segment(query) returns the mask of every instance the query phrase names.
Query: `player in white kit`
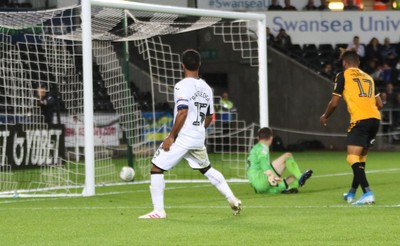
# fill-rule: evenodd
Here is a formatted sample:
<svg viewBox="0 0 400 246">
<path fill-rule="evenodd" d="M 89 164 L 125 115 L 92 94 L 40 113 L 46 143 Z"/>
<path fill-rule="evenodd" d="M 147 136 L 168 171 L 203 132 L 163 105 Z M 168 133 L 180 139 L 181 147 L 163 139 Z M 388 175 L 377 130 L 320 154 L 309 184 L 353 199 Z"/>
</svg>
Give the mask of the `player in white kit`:
<svg viewBox="0 0 400 246">
<path fill-rule="evenodd" d="M 165 186 L 164 175 L 164 171 L 168 171 L 178 164 L 182 159 L 186 159 L 191 168 L 200 171 L 227 199 L 235 215 L 239 214 L 241 207 L 241 201 L 235 197 L 222 174 L 218 171 L 211 167 L 205 145 L 205 130 L 210 124 L 214 113 L 213 94 L 212 90 L 205 81 L 199 78 L 199 68 L 201 64 L 200 55 L 197 51 L 191 49 L 183 52 L 182 57 L 182 65 L 185 74 L 185 78 L 175 85 L 174 94 L 175 107 L 174 108 L 174 124 L 170 133 L 155 153 L 152 161 L 150 190 L 154 209 L 155 210 L 138 218 L 166 218 L 166 214 L 164 208 L 164 192 Z"/>
</svg>

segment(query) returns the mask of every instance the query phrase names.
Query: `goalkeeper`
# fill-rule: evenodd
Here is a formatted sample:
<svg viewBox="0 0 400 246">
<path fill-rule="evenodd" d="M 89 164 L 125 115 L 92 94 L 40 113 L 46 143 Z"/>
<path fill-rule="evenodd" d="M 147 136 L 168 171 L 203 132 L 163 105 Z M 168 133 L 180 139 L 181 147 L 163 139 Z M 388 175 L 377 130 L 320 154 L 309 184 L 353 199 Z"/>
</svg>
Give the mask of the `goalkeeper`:
<svg viewBox="0 0 400 246">
<path fill-rule="evenodd" d="M 298 186 L 304 186 L 306 180 L 310 178 L 313 172 L 312 170 L 308 170 L 303 173 L 302 174 L 299 168 L 291 153 L 285 153 L 271 163 L 270 161 L 269 148 L 273 140 L 272 131 L 270 128 L 261 128 L 258 132 L 258 138 L 259 142 L 252 148 L 248 160 L 248 168 L 247 173 L 250 184 L 257 193 L 298 193 Z M 286 168 L 292 175 L 285 178 L 280 178 Z"/>
</svg>

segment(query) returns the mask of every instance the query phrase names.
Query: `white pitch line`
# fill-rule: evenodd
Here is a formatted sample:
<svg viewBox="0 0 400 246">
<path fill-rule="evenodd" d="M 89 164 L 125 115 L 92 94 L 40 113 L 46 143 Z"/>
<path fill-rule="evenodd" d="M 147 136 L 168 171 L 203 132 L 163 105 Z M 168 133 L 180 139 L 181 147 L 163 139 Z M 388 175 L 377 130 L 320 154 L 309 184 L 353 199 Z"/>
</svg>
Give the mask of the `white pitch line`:
<svg viewBox="0 0 400 246">
<path fill-rule="evenodd" d="M 327 174 L 317 175 L 313 175 L 312 178 L 316 178 L 333 177 L 342 176 L 353 175 L 353 173 L 349 172 L 345 172 L 345 173 Z M 383 173 L 392 172 L 396 172 L 400 171 L 400 168 L 393 168 L 389 169 L 385 169 L 375 170 L 370 170 L 366 171 L 367 174 L 372 173 Z"/>
<path fill-rule="evenodd" d="M 346 209 L 357 208 L 355 209 L 364 208 L 400 208 L 400 204 L 386 204 L 378 205 L 376 204 L 372 205 L 356 206 L 347 204 L 349 205 L 309 205 L 279 206 L 257 205 L 242 206 L 244 210 L 249 209 L 322 209 Z M 82 207 L 63 206 L 65 207 L 27 207 L 21 208 L 0 208 L 0 211 L 21 210 L 28 210 L 32 211 L 49 210 L 70 211 L 77 210 L 117 210 L 115 209 L 123 210 L 127 209 L 131 210 L 140 209 L 149 209 L 152 207 L 146 206 L 120 206 L 112 207 L 114 206 L 106 207 L 96 206 L 90 207 L 86 206 Z M 182 205 L 177 206 L 166 206 L 166 209 L 228 209 L 228 206 L 195 206 L 187 205 L 189 206 Z"/>
<path fill-rule="evenodd" d="M 24 200 L 18 199 L 8 200 L 4 201 L 0 201 L 0 204 L 5 204 L 26 202 L 37 201 L 44 201 L 60 199 L 83 198 L 80 196 L 72 197 L 56 197 L 42 198 L 22 199 Z M 171 190 L 191 188 L 200 188 L 207 187 L 210 185 L 208 180 L 195 180 L 198 182 L 189 182 L 192 184 L 201 183 L 205 183 L 204 185 L 182 186 L 170 187 L 166 187 L 166 190 Z M 123 191 L 120 192 L 116 191 L 96 194 L 96 196 L 102 196 L 115 195 L 133 193 L 137 193 L 148 192 L 148 189 L 143 189 L 139 190 Z M 320 178 L 333 177 L 353 175 L 351 172 L 346 172 L 344 173 L 337 173 L 329 174 L 315 175 L 311 178 Z M 386 169 L 370 170 L 365 173 L 379 173 L 396 172 L 400 171 L 400 168 L 389 168 L 391 169 Z M 232 182 L 237 183 L 247 183 L 247 180 L 231 180 Z M 126 185 L 138 184 L 133 182 L 134 183 L 127 183 Z M 150 182 L 145 181 L 141 184 L 146 184 Z M 175 183 L 172 179 L 172 181 L 168 183 Z M 181 182 L 175 182 L 178 183 L 183 183 Z"/>
<path fill-rule="evenodd" d="M 63 199 L 79 198 L 83 198 L 82 196 L 64 197 L 56 197 L 40 198 L 36 198 L 28 197 L 32 199 L 29 199 L 26 197 L 21 196 L 23 197 L 14 198 L 11 200 L 7 200 L 1 201 L 1 198 L 0 201 L 0 205 L 3 204 L 30 202 L 47 201 Z M 115 195 L 131 193 L 136 193 L 149 192 L 149 189 L 143 189 L 139 190 L 121 191 L 120 192 L 116 191 L 96 194 L 96 196 L 102 196 Z M 170 187 L 166 187 L 165 190 L 175 190 L 179 189 L 196 188 L 201 188 L 211 186 L 208 184 L 202 184 L 204 185 L 183 186 Z"/>
<path fill-rule="evenodd" d="M 189 182 L 192 183 L 206 183 L 205 185 L 187 186 L 170 187 L 166 187 L 166 190 L 182 189 L 189 188 L 200 188 L 209 186 L 209 181 L 207 180 L 196 180 L 196 182 Z M 348 172 L 344 172 L 346 173 L 327 174 L 319 175 L 313 175 L 312 178 L 321 178 L 332 177 L 345 176 L 352 175 L 352 173 Z M 144 192 L 148 192 L 147 188 L 146 190 L 135 190 L 131 191 L 113 192 L 97 194 L 100 196 L 113 195 L 131 193 Z M 371 170 L 370 170 L 365 173 L 379 173 L 396 172 L 400 171 L 400 168 L 393 168 L 389 169 Z M 233 183 L 248 183 L 248 180 L 232 180 Z M 169 183 L 173 183 L 176 184 L 173 181 Z M 176 183 L 180 183 L 182 182 L 178 182 Z"/>
<path fill-rule="evenodd" d="M 197 180 L 198 179 L 194 180 L 166 180 L 165 182 L 168 184 L 188 184 L 193 183 L 191 184 L 202 183 L 209 183 L 209 180 L 205 179 L 201 179 Z M 311 176 L 314 178 L 330 177 L 345 176 L 354 174 L 351 172 L 345 172 L 343 173 L 325 174 L 319 175 L 315 175 Z M 395 172 L 400 171 L 400 168 L 392 168 L 391 169 L 387 169 L 371 170 L 365 172 L 367 173 L 378 173 Z M 116 185 L 133 185 L 150 184 L 150 180 L 145 180 L 147 181 L 129 182 L 119 183 Z M 248 179 L 242 179 L 232 178 L 225 180 L 229 183 L 248 183 Z M 111 185 L 106 185 L 109 186 L 113 186 L 113 184 L 109 184 Z"/>
<path fill-rule="evenodd" d="M 133 190 L 129 191 L 113 192 L 104 193 L 96 194 L 96 196 L 101 196 L 114 195 L 119 194 L 134 193 L 149 192 L 149 189 L 143 189 L 141 190 Z M 165 190 L 175 190 L 180 189 L 195 188 L 199 188 L 208 187 L 211 185 L 209 184 L 205 184 L 201 185 L 185 186 L 170 187 L 166 187 Z"/>
</svg>

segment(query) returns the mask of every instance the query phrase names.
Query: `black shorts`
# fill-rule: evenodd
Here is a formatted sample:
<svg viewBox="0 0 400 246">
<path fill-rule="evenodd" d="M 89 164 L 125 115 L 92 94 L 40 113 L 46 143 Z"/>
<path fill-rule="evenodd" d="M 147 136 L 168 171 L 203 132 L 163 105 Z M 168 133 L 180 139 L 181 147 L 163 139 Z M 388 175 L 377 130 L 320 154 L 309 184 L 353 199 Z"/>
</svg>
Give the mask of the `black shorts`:
<svg viewBox="0 0 400 246">
<path fill-rule="evenodd" d="M 347 137 L 347 145 L 361 146 L 365 148 L 371 147 L 374 143 L 375 142 L 375 138 L 379 129 L 380 124 L 380 120 L 374 118 L 370 118 L 370 119 L 361 120 L 356 122 L 357 123 L 352 123 L 349 129 Z"/>
</svg>

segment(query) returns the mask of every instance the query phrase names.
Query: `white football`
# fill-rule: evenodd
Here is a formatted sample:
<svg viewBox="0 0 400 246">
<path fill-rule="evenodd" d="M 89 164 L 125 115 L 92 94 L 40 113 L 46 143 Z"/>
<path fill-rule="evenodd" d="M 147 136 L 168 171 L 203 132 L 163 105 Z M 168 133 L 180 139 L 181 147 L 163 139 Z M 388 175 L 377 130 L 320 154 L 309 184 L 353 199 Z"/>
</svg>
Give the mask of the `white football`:
<svg viewBox="0 0 400 246">
<path fill-rule="evenodd" d="M 120 174 L 120 178 L 124 181 L 131 181 L 133 180 L 135 176 L 135 172 L 133 168 L 131 167 L 125 166 L 121 169 Z"/>
</svg>

